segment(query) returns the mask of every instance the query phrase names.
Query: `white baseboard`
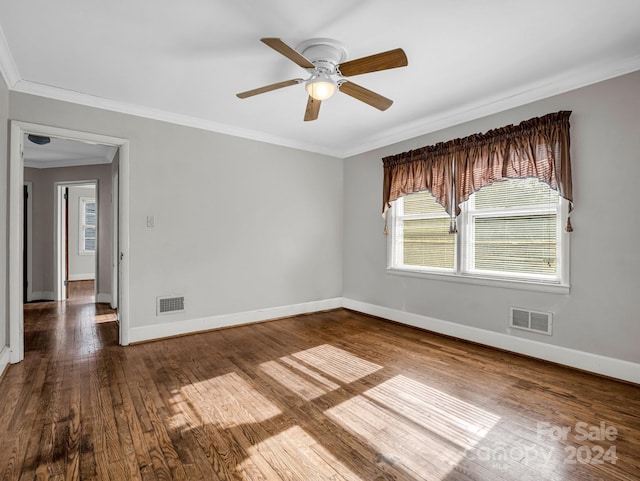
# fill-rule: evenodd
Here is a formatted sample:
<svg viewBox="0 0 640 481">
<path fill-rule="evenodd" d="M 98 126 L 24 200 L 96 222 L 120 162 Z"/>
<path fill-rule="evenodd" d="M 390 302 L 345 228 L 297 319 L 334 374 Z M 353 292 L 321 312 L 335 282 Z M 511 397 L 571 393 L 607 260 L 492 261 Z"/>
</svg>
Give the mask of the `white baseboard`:
<svg viewBox="0 0 640 481">
<path fill-rule="evenodd" d="M 548 361 L 599 374 L 635 383 L 640 384 L 640 364 L 540 342 L 508 335 L 424 316 L 344 298 L 343 307 L 356 311 L 439 333 Z"/>
<path fill-rule="evenodd" d="M 69 274 L 69 281 L 74 281 L 91 280 L 95 280 L 95 273 L 81 273 L 79 274 Z"/>
<path fill-rule="evenodd" d="M 111 303 L 111 294 L 107 293 L 98 293 L 96 297 L 96 302 L 99 303 Z"/>
<path fill-rule="evenodd" d="M 53 291 L 36 291 L 31 294 L 31 299 L 28 300 L 42 300 L 51 301 L 55 300 L 55 295 Z"/>
<path fill-rule="evenodd" d="M 10 362 L 10 351 L 9 346 L 3 346 L 0 350 L 0 378 L 1 378 L 5 370 Z"/>
<path fill-rule="evenodd" d="M 527 339 L 407 312 L 345 298 L 334 298 L 325 300 L 210 317 L 129 328 L 129 338 L 131 343 L 141 342 L 220 328 L 240 325 L 342 307 L 434 332 L 474 342 L 504 350 L 631 382 L 640 384 L 640 364 L 618 359 Z"/>
<path fill-rule="evenodd" d="M 192 333 L 220 328 L 246 324 L 302 314 L 338 308 L 342 307 L 342 298 L 335 298 L 298 304 L 216 316 L 205 318 L 163 323 L 139 327 L 133 327 L 129 329 L 129 343 L 134 343 Z"/>
</svg>

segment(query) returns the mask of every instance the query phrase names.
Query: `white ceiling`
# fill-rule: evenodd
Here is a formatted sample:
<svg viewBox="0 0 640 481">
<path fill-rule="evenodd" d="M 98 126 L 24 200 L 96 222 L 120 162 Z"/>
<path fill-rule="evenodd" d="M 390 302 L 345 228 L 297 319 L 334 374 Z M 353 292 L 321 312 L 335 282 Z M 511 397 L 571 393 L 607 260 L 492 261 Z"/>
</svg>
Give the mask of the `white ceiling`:
<svg viewBox="0 0 640 481">
<path fill-rule="evenodd" d="M 41 168 L 68 167 L 72 166 L 111 163 L 117 150 L 117 147 L 58 138 L 50 138 L 50 143 L 43 145 L 39 145 L 29 141 L 28 137 L 25 133 L 24 146 L 24 167 Z"/>
<path fill-rule="evenodd" d="M 221 132 L 344 157 L 640 69 L 640 0 L 394 0 L 326 0 L 314 3 L 297 0 L 153 0 L 89 2 L 85 0 L 0 0 L 0 67 L 11 89 L 209 129 Z M 330 37 L 343 43 L 351 60 L 401 46 L 409 59 L 408 67 L 356 76 L 353 81 L 396 101 L 384 113 L 341 93 L 323 102 L 318 121 L 303 122 L 307 96 L 302 84 L 241 100 L 234 93 L 306 75 L 302 69 L 260 42 L 260 37 L 279 37 L 294 48 L 308 38 Z"/>
</svg>

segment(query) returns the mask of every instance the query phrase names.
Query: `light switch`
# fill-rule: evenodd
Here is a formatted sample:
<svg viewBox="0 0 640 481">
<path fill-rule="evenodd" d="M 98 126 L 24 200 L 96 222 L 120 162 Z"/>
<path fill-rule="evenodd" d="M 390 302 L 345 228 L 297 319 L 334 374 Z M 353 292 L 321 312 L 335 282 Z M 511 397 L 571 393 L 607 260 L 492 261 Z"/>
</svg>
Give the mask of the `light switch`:
<svg viewBox="0 0 640 481">
<path fill-rule="evenodd" d="M 147 227 L 149 228 L 153 228 L 155 223 L 154 216 L 147 216 Z"/>
</svg>

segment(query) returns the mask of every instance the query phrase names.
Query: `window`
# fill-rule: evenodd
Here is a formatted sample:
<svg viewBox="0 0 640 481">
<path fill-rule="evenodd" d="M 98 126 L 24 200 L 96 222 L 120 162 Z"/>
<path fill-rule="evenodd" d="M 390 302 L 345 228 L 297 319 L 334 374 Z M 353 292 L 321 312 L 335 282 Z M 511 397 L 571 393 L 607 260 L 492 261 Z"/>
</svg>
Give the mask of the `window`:
<svg viewBox="0 0 640 481">
<path fill-rule="evenodd" d="M 405 268 L 415 268 L 446 271 L 454 271 L 455 267 L 456 247 L 455 236 L 448 234 L 449 226 L 449 216 L 442 207 L 428 191 L 411 194 L 396 200 L 393 207 L 393 216 L 395 220 L 392 230 L 393 254 L 392 267 Z"/>
<path fill-rule="evenodd" d="M 573 231 L 569 215 L 573 207 L 569 123 L 570 111 L 561 111 L 488 131 L 420 148 L 383 158 L 383 216 L 386 220 L 385 232 L 389 225 L 386 215 L 391 208 L 391 233 L 389 245 L 388 267 L 393 271 L 421 275 L 441 275 L 466 282 L 535 289 L 556 292 L 568 292 L 569 280 L 568 232 Z M 450 220 L 448 229 L 444 228 L 446 217 Z"/>
<path fill-rule="evenodd" d="M 96 232 L 97 220 L 97 215 L 96 202 L 94 198 L 80 197 L 79 220 L 79 231 L 80 235 L 79 244 L 79 255 L 86 255 L 95 254 L 97 242 Z"/>
<path fill-rule="evenodd" d="M 458 234 L 449 234 L 449 216 L 428 191 L 414 193 L 398 198 L 392 205 L 391 239 L 389 269 L 430 274 L 444 274 L 479 279 L 505 280 L 563 285 L 567 285 L 567 256 L 563 254 L 569 237 L 563 230 L 562 200 L 554 189 L 534 178 L 505 180 L 483 187 L 461 205 L 461 214 L 457 220 Z"/>
</svg>

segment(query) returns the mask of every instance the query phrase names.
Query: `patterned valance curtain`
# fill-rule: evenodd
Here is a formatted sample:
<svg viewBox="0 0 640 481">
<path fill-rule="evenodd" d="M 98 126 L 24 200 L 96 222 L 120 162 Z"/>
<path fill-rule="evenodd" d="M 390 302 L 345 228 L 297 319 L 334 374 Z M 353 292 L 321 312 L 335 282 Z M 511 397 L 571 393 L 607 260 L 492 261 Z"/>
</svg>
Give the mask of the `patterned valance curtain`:
<svg viewBox="0 0 640 481">
<path fill-rule="evenodd" d="M 500 180 L 534 177 L 546 183 L 569 202 L 569 213 L 573 207 L 569 125 L 570 111 L 561 111 L 511 125 L 458 139 L 421 148 L 384 158 L 383 216 L 388 209 L 392 201 L 414 192 L 429 191 L 452 217 L 451 231 L 455 232 L 455 218 L 460 212 L 460 204 L 467 200 L 470 195 L 484 186 Z M 572 231 L 570 219 L 567 220 L 567 231 Z"/>
</svg>

